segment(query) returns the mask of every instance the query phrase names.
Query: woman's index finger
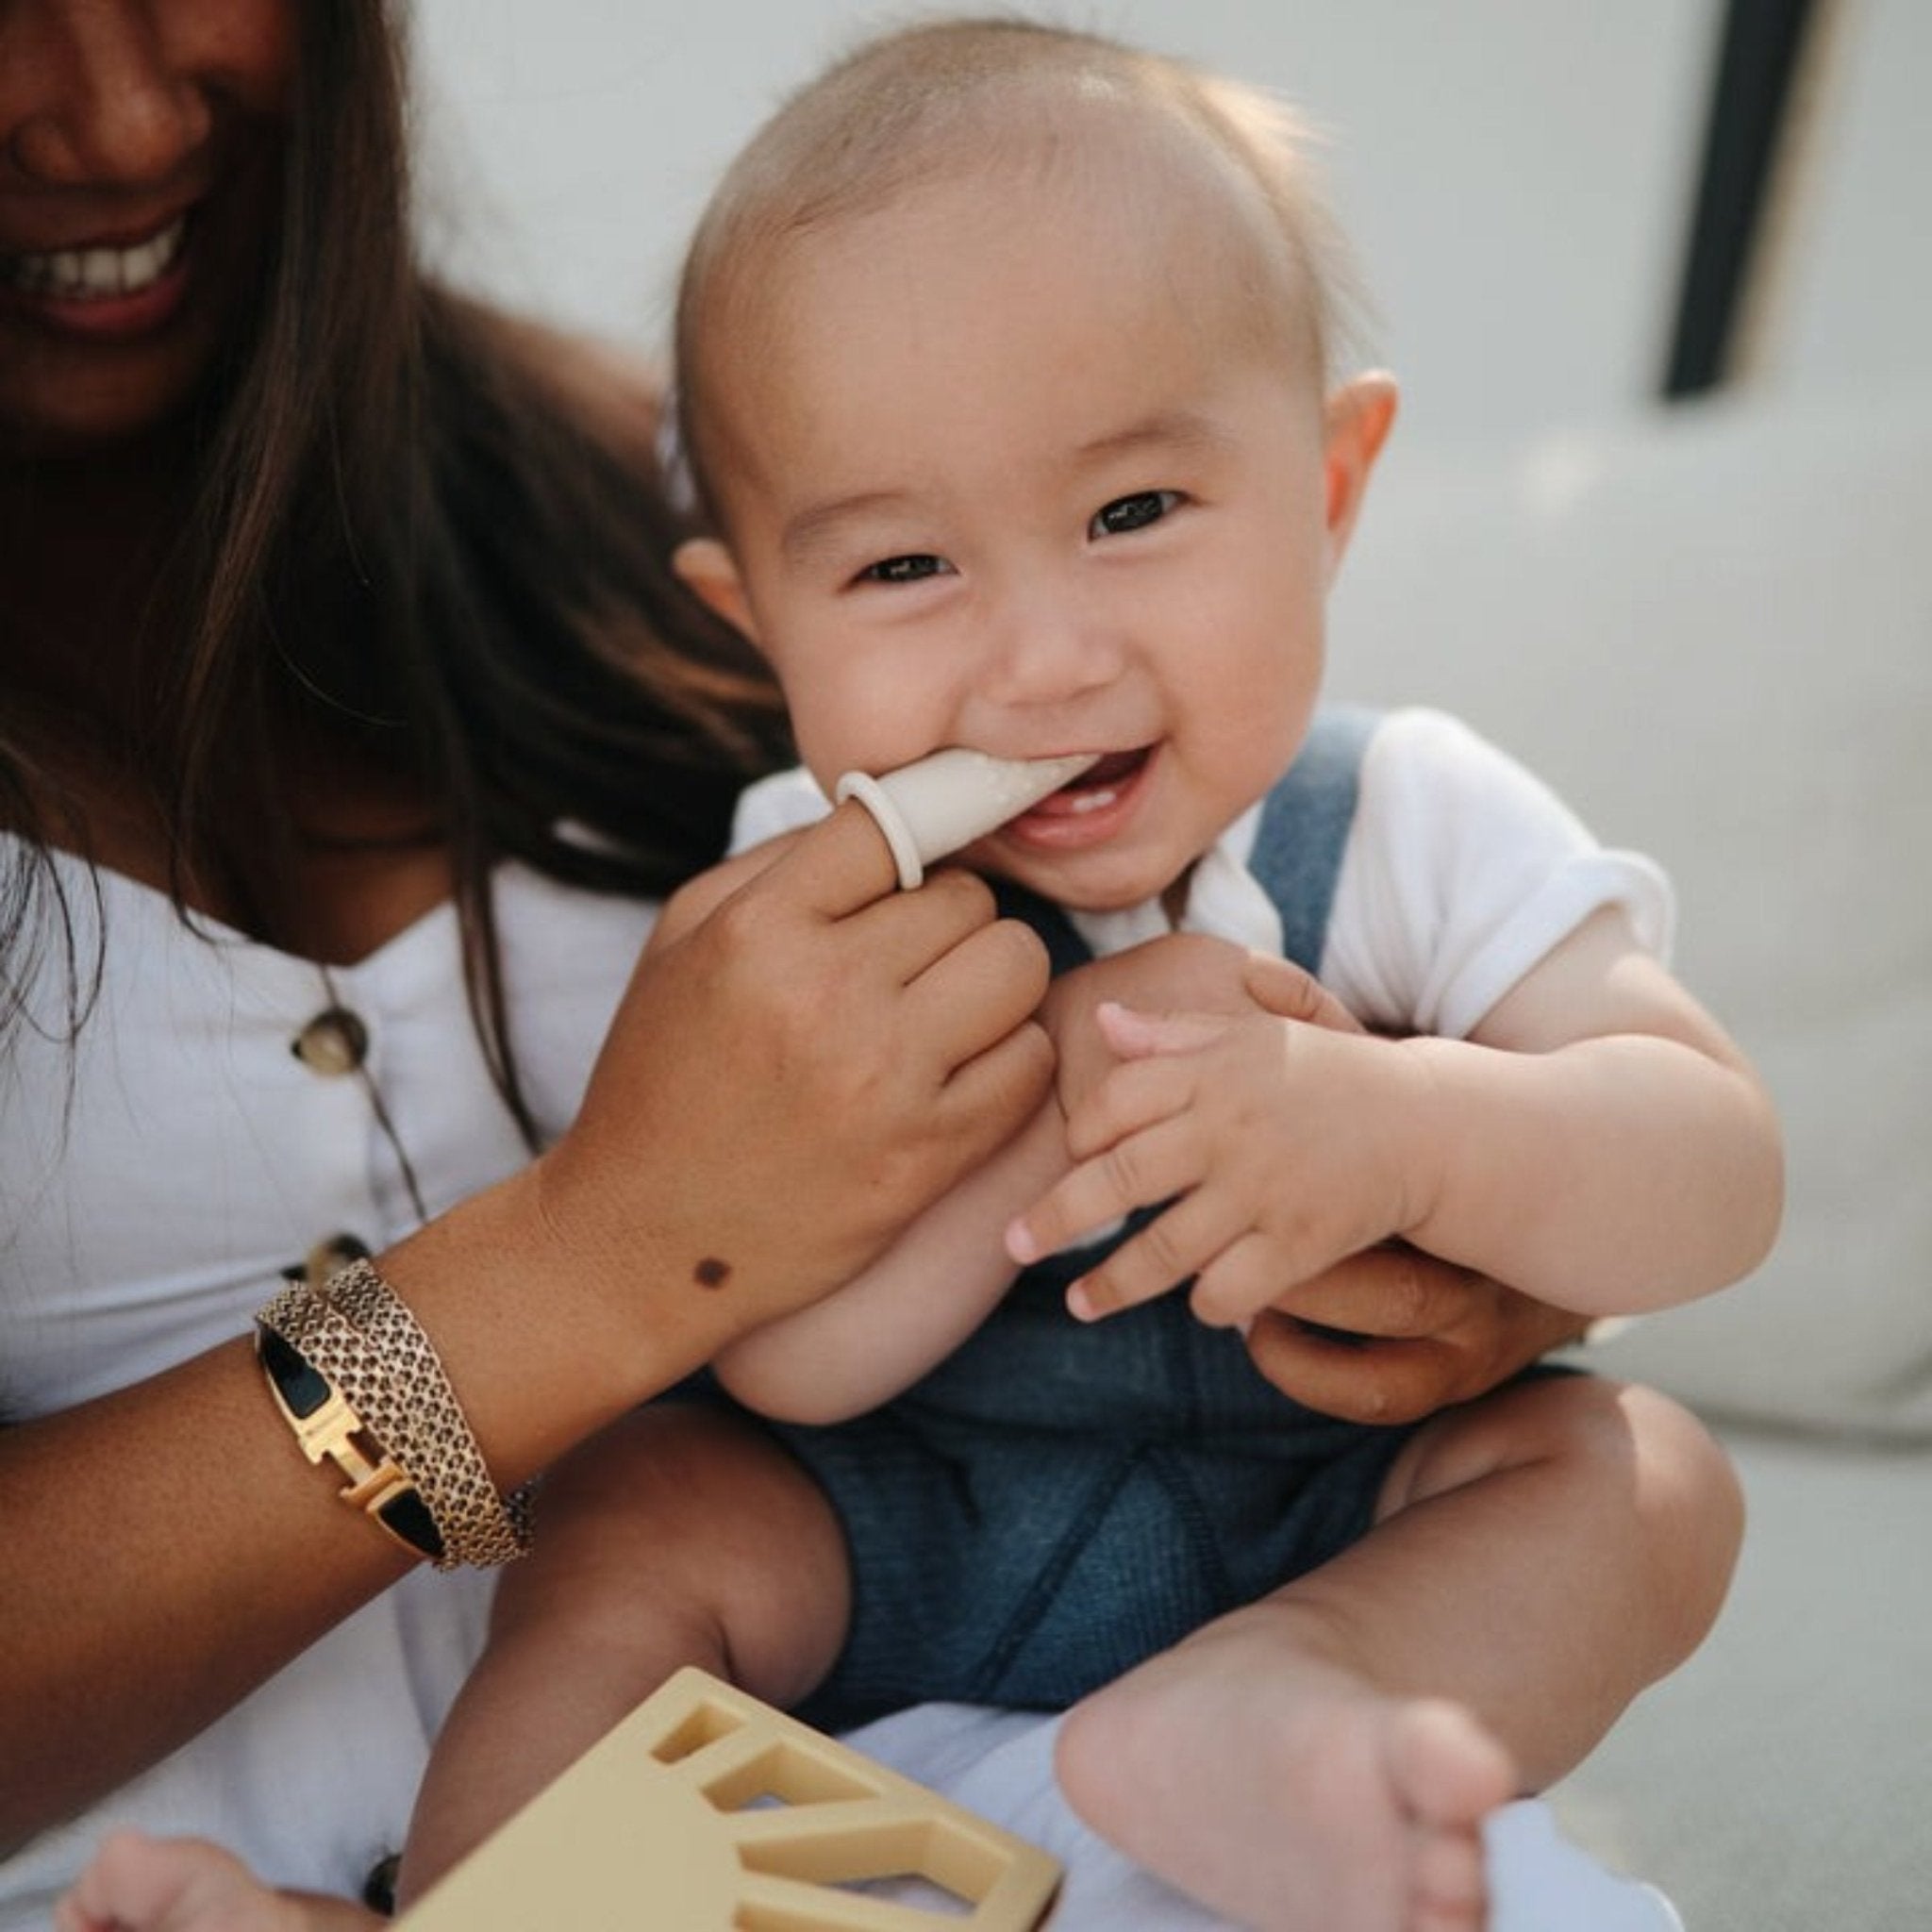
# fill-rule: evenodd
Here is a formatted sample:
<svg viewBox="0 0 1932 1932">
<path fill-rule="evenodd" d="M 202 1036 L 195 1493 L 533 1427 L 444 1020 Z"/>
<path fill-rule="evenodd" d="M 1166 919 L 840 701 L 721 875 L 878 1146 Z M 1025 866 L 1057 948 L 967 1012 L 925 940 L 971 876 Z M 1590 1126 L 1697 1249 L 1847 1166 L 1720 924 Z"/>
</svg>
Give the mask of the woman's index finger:
<svg viewBox="0 0 1932 1932">
<path fill-rule="evenodd" d="M 898 887 L 897 864 L 884 836 L 864 806 L 850 801 L 838 805 L 825 819 L 805 828 L 769 874 L 804 908 L 832 920 L 841 919 L 892 893 Z"/>
</svg>

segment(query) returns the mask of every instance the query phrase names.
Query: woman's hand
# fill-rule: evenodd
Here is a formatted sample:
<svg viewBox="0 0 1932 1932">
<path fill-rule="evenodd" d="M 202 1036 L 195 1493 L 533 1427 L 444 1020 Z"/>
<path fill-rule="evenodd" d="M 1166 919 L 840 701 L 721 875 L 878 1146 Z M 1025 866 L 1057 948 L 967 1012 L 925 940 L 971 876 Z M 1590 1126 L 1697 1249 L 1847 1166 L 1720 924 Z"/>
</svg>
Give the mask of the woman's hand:
<svg viewBox="0 0 1932 1932">
<path fill-rule="evenodd" d="M 674 1318 L 680 1300 L 714 1345 L 813 1300 L 861 1271 L 923 1208 L 991 1155 L 1039 1106 L 1052 1074 L 1052 1047 L 1032 1016 L 1048 984 L 1043 948 L 1022 924 L 997 919 L 985 884 L 960 872 L 941 869 L 915 892 L 894 891 L 892 860 L 868 814 L 851 805 L 800 834 L 695 924 L 642 960 L 610 1031 L 575 1125 L 540 1165 L 546 1219 L 579 1262 L 621 1283 L 658 1282 L 649 1319 Z"/>
<path fill-rule="evenodd" d="M 1256 1317 L 1245 1338 L 1251 1359 L 1274 1387 L 1305 1407 L 1351 1421 L 1374 1424 L 1404 1424 L 1485 1393 L 1552 1349 L 1579 1339 L 1585 1321 L 1398 1241 L 1365 1251 L 1299 1287 Z"/>
</svg>

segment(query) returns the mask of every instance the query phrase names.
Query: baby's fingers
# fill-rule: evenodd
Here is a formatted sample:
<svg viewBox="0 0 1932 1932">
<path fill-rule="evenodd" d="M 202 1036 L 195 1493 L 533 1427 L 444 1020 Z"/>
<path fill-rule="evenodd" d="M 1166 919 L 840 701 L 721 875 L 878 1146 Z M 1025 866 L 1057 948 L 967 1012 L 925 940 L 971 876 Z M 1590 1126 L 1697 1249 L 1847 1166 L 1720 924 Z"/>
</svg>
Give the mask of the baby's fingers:
<svg viewBox="0 0 1932 1932">
<path fill-rule="evenodd" d="M 1158 1056 L 1196 1052 L 1218 1042 L 1226 1033 L 1231 1023 L 1226 1016 L 1189 1012 L 1151 1012 L 1107 1000 L 1094 1008 L 1094 1021 L 1108 1044 L 1122 1059 L 1141 1059 Z"/>
<path fill-rule="evenodd" d="M 1067 1297 L 1068 1310 L 1083 1321 L 1096 1320 L 1166 1293 L 1218 1262 L 1232 1244 L 1241 1245 L 1243 1224 L 1224 1197 L 1208 1188 L 1181 1196 L 1071 1286 Z"/>
<path fill-rule="evenodd" d="M 1185 1120 L 1171 1119 L 1111 1142 L 1096 1155 L 1082 1159 L 1034 1206 L 1008 1224 L 1005 1237 L 1008 1255 L 1023 1267 L 1096 1236 L 1136 1208 L 1153 1206 L 1191 1189 L 1200 1177 L 1200 1158 Z"/>
<path fill-rule="evenodd" d="M 1153 1058 L 1118 1062 L 1067 1110 L 1066 1124 L 1069 1154 L 1078 1163 L 1093 1159 L 1127 1140 L 1189 1114 L 1195 1107 L 1202 1080 L 1202 1062 L 1178 1048 Z M 1128 1206 L 1148 1205 L 1166 1196 L 1156 1193 L 1129 1202 Z"/>
<path fill-rule="evenodd" d="M 1285 1282 L 1291 1281 L 1293 1262 L 1276 1240 L 1256 1229 L 1241 1233 L 1198 1270 L 1189 1304 L 1195 1317 L 1207 1326 L 1238 1326 L 1247 1333 L 1281 1296 Z"/>
<path fill-rule="evenodd" d="M 1359 1033 L 1365 1030 L 1359 1021 L 1311 974 L 1289 960 L 1258 953 L 1249 953 L 1244 981 L 1246 991 L 1267 1010 L 1281 1017 L 1344 1032 Z"/>
</svg>

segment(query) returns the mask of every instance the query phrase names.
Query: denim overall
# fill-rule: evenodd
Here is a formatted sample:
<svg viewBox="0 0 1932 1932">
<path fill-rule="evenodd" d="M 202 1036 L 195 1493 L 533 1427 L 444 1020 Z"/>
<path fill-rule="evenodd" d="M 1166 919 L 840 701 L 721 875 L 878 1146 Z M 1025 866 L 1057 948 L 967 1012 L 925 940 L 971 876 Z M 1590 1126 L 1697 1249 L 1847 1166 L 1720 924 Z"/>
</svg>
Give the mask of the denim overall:
<svg viewBox="0 0 1932 1932">
<path fill-rule="evenodd" d="M 1091 1249 L 1028 1268 L 980 1328 L 921 1381 L 879 1410 L 829 1427 L 768 1424 L 829 1493 L 850 1544 L 855 1588 L 852 1630 L 830 1676 L 800 1711 L 809 1722 L 839 1728 L 926 1699 L 1059 1709 L 1211 1619 L 1320 1564 L 1366 1531 L 1387 1469 L 1411 1430 L 1344 1424 L 1292 1404 L 1255 1371 L 1236 1332 L 1199 1324 L 1179 1291 L 1087 1326 L 1063 1308 L 1065 1285 L 1099 1256 Z M 1287 956 L 1312 972 L 1318 964 L 1374 714 L 1336 708 L 1319 712 L 1301 755 L 1266 800 L 1250 865 L 1283 914 Z M 1058 973 L 1091 957 L 1061 912 L 1042 900 L 1002 887 L 1003 908 L 1041 931 Z"/>
</svg>

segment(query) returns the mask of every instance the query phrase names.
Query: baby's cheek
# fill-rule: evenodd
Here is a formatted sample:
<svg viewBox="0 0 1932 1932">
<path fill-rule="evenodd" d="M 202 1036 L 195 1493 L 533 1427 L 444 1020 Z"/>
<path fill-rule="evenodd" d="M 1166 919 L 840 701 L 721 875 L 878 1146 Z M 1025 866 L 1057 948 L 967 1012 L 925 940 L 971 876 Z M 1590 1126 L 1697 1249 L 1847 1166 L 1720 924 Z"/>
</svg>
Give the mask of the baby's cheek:
<svg viewBox="0 0 1932 1932">
<path fill-rule="evenodd" d="M 787 687 L 795 740 L 802 759 L 829 797 L 840 775 L 858 770 L 878 776 L 936 750 L 943 741 L 921 737 L 909 728 L 905 708 L 883 699 L 868 688 L 839 680 L 820 683 L 794 697 Z"/>
</svg>

